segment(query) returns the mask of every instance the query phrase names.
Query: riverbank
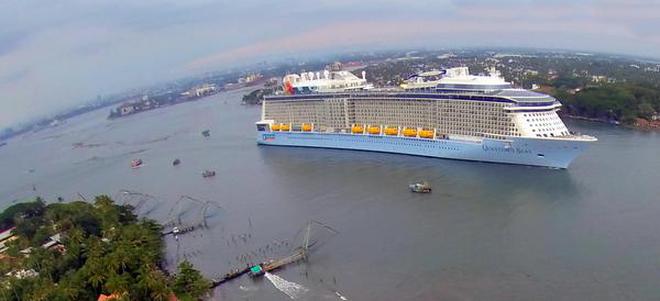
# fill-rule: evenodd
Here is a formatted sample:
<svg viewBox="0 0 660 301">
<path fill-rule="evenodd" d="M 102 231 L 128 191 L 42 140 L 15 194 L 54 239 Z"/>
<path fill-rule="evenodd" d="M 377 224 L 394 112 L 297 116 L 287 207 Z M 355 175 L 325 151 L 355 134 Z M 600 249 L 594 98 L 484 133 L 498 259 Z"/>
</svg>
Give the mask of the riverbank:
<svg viewBox="0 0 660 301">
<path fill-rule="evenodd" d="M 592 122 L 601 123 L 633 129 L 637 130 L 650 131 L 660 131 L 660 120 L 651 120 L 651 121 L 641 118 L 636 118 L 634 123 L 622 123 L 618 121 L 608 120 L 597 118 L 593 118 L 581 116 L 566 114 L 562 114 L 559 116 L 571 119 Z"/>
</svg>

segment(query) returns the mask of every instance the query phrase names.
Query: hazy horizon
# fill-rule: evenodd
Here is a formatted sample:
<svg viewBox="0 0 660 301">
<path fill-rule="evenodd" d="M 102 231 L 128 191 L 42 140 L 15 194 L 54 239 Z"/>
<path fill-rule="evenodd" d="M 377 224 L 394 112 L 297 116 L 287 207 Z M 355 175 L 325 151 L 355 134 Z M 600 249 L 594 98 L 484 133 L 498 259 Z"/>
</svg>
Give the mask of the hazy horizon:
<svg viewBox="0 0 660 301">
<path fill-rule="evenodd" d="M 308 56 L 356 51 L 421 48 L 432 49 L 470 47 L 564 49 L 660 58 L 660 33 L 654 30 L 660 26 L 660 1 L 534 1 L 508 0 L 496 3 L 480 0 L 419 1 L 412 3 L 405 1 L 327 1 L 307 2 L 292 0 L 275 4 L 250 1 L 237 2 L 194 0 L 184 2 L 147 0 L 138 3 L 71 0 L 49 3 L 28 0 L 0 3 L 0 129 L 23 121 L 87 102 L 98 95 L 105 95 L 133 88 L 261 61 L 304 54 Z"/>
</svg>

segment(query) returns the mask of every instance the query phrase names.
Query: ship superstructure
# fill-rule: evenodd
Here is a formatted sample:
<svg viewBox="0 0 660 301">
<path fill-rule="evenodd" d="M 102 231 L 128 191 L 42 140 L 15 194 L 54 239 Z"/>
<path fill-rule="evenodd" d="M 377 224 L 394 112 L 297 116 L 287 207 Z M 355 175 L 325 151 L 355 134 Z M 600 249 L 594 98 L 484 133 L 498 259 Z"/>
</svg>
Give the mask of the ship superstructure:
<svg viewBox="0 0 660 301">
<path fill-rule="evenodd" d="M 446 158 L 566 168 L 577 155 L 595 138 L 570 132 L 556 113 L 561 106 L 559 101 L 548 95 L 513 87 L 494 71 L 484 76 L 470 75 L 467 66 L 421 73 L 411 77 L 397 89 L 375 89 L 367 83 L 364 74 L 359 78 L 346 71 L 333 72 L 327 71 L 285 77 L 284 84 L 288 94 L 268 96 L 263 103 L 261 121 L 257 122 L 259 144 L 303 146 L 377 151 Z"/>
</svg>

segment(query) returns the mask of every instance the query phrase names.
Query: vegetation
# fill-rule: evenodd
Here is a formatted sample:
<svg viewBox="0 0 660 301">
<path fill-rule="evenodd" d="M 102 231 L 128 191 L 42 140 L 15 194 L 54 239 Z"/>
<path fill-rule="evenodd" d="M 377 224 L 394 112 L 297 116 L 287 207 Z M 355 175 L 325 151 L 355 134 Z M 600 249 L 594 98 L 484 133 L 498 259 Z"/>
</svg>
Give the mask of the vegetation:
<svg viewBox="0 0 660 301">
<path fill-rule="evenodd" d="M 167 300 L 173 293 L 181 300 L 199 300 L 208 294 L 211 284 L 188 262 L 181 262 L 175 275 L 169 275 L 160 267 L 163 261 L 161 233 L 161 226 L 149 219 L 138 219 L 129 205 L 117 205 L 108 196 L 97 196 L 93 204 L 78 202 L 45 204 L 41 199 L 34 202 L 17 204 L 6 209 L 0 216 L 3 227 L 16 227 L 14 233 L 18 238 L 8 243 L 9 248 L 0 262 L 0 272 L 4 275 L 9 272 L 32 270 L 39 274 L 23 277 L 5 277 L 0 285 L 0 300 L 96 300 L 100 294 L 121 296 L 121 300 Z M 61 246 L 47 249 L 41 246 L 57 233 L 61 235 Z"/>
<path fill-rule="evenodd" d="M 611 121 L 613 120 L 631 124 L 638 118 L 650 120 L 656 112 L 660 111 L 660 89 L 648 86 L 644 86 L 636 84 L 605 84 L 607 85 L 587 87 L 574 94 L 567 93 L 565 90 L 560 90 L 554 94 L 563 101 L 567 112 L 574 115 Z"/>
</svg>

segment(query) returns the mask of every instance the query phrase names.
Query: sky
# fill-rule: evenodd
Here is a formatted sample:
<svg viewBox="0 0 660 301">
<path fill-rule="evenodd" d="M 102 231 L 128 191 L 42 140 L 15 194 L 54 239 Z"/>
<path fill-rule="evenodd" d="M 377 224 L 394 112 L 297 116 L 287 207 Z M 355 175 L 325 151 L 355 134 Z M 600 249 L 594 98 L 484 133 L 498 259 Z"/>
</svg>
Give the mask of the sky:
<svg viewBox="0 0 660 301">
<path fill-rule="evenodd" d="M 595 1 L 573 0 L 492 0 L 389 0 L 385 1 L 303 0 L 258 1 L 254 0 L 217 1 L 205 0 L 63 0 L 53 1 L 31 0 L 0 0 L 0 129 L 81 104 L 102 95 L 239 65 L 278 58 L 352 51 L 400 48 L 513 47 L 552 48 L 627 54 L 660 58 L 660 0 L 609 0 Z"/>
</svg>

